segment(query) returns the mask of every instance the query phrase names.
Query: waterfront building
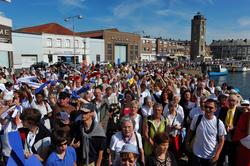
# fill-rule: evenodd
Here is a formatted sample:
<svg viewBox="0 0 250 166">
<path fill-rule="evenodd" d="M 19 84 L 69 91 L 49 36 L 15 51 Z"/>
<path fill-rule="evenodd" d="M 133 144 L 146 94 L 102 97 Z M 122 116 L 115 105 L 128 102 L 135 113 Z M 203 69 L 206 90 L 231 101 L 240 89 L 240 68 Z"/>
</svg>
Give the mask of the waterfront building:
<svg viewBox="0 0 250 166">
<path fill-rule="evenodd" d="M 132 33 L 125 32 L 121 32 L 117 29 L 113 28 L 115 29 L 107 29 L 99 30 L 84 32 L 76 33 L 80 36 L 84 38 L 88 38 L 103 39 L 105 43 L 103 44 L 105 44 L 104 49 L 105 47 L 105 61 L 119 63 L 117 64 L 124 62 L 136 62 L 141 59 L 140 58 L 140 41 L 141 39 L 139 35 Z"/>
<path fill-rule="evenodd" d="M 141 61 L 155 61 L 156 59 L 156 39 L 152 38 L 149 37 L 149 36 L 145 36 L 141 38 Z"/>
<path fill-rule="evenodd" d="M 207 56 L 206 53 L 206 45 L 205 41 L 206 27 L 206 18 L 198 12 L 193 18 L 192 20 L 191 35 L 191 60 L 196 60 L 203 59 L 203 57 Z"/>
<path fill-rule="evenodd" d="M 189 59 L 190 57 L 190 41 L 184 40 L 185 41 L 179 40 L 167 39 L 157 38 L 156 43 L 156 51 L 158 59 L 174 59 L 178 60 Z"/>
<path fill-rule="evenodd" d="M 231 39 L 226 39 L 228 40 L 213 40 L 211 44 L 210 45 L 211 52 L 214 58 L 217 59 L 229 59 L 242 60 L 246 60 L 250 61 L 250 39 L 239 39 L 235 40 Z"/>
<path fill-rule="evenodd" d="M 0 65 L 1 67 L 12 68 L 13 66 L 13 53 L 12 36 L 12 20 L 3 16 L 0 15 Z"/>
</svg>

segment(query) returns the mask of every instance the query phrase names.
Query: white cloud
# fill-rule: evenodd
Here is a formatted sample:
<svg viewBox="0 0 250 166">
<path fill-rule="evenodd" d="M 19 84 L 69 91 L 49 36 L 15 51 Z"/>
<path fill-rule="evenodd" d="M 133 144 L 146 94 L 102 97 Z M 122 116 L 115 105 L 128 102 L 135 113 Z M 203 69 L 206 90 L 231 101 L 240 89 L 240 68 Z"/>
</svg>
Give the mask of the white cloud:
<svg viewBox="0 0 250 166">
<path fill-rule="evenodd" d="M 132 4 L 134 3 L 122 3 L 120 4 L 113 9 L 113 12 L 114 16 L 115 16 L 120 18 L 125 17 L 129 15 L 135 11 L 136 9 L 140 7 L 140 4 L 136 3 Z"/>
<path fill-rule="evenodd" d="M 133 13 L 137 11 L 135 10 L 151 5 L 155 5 L 162 0 L 130 0 L 123 2 L 113 8 L 113 15 L 116 17 L 120 18 L 124 18 L 128 16 L 133 14 Z"/>
<path fill-rule="evenodd" d="M 159 10 L 155 12 L 157 15 L 166 16 L 176 16 L 182 18 L 186 20 L 190 20 L 191 16 L 191 15 L 188 14 L 183 12 L 171 10 L 172 9 L 162 9 L 164 10 Z"/>
<path fill-rule="evenodd" d="M 250 24 L 250 17 L 243 17 L 238 19 L 238 24 L 239 22 L 240 26 L 249 26 Z"/>
<path fill-rule="evenodd" d="M 206 4 L 214 5 L 214 3 L 215 5 L 214 0 L 193 0 L 199 3 Z"/>
<path fill-rule="evenodd" d="M 68 6 L 80 8 L 84 8 L 84 5 L 83 4 L 85 0 L 59 0 L 60 3 L 65 6 Z"/>
</svg>

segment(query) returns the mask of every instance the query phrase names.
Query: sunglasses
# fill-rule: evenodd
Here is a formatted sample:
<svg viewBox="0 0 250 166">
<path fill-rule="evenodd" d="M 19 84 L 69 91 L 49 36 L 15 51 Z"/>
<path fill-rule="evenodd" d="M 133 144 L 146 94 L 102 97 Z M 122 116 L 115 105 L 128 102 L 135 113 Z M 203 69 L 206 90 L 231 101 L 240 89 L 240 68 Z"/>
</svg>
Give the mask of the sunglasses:
<svg viewBox="0 0 250 166">
<path fill-rule="evenodd" d="M 215 108 L 213 107 L 207 106 L 203 106 L 206 108 L 204 109 L 210 109 L 210 110 Z"/>
</svg>

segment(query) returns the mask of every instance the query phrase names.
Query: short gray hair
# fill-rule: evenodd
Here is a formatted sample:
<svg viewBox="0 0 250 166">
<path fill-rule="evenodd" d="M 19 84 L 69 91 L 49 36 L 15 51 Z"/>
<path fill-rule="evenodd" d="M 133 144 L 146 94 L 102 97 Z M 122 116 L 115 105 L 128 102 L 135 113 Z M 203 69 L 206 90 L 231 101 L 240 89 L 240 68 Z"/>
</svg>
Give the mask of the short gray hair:
<svg viewBox="0 0 250 166">
<path fill-rule="evenodd" d="M 123 116 L 120 120 L 120 124 L 121 126 L 126 122 L 128 121 L 132 123 L 134 129 L 135 125 L 135 121 L 129 116 Z"/>
</svg>

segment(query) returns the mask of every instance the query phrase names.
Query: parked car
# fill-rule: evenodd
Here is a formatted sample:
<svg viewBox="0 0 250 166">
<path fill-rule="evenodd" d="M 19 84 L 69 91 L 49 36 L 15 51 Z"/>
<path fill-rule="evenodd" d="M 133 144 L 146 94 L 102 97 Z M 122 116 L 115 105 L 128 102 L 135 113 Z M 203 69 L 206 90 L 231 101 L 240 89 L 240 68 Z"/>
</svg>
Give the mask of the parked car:
<svg viewBox="0 0 250 166">
<path fill-rule="evenodd" d="M 38 62 L 31 65 L 30 67 L 33 67 L 34 69 L 41 68 L 46 68 L 48 65 L 48 63 L 41 61 L 42 62 Z"/>
</svg>

